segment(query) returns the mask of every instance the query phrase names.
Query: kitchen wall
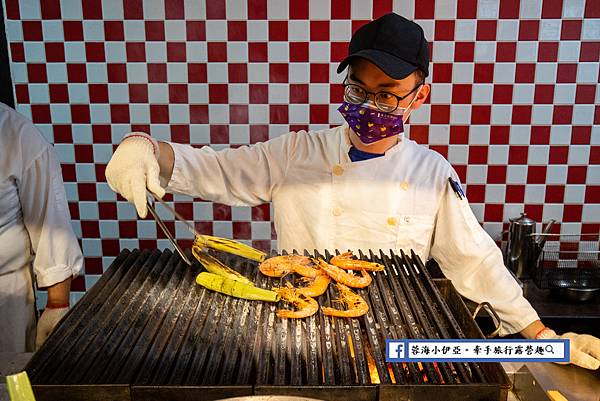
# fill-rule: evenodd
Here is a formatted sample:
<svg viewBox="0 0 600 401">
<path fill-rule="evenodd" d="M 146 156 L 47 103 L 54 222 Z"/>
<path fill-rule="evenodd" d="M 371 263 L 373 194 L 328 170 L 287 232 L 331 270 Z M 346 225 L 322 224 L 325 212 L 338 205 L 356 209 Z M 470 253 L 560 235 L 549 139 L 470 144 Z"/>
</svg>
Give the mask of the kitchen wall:
<svg viewBox="0 0 600 401">
<path fill-rule="evenodd" d="M 497 241 L 509 218 L 525 210 L 535 221 L 558 219 L 557 233 L 598 232 L 600 225 L 600 103 L 599 77 L 600 41 L 600 2 L 596 0 L 420 0 L 334 1 L 272 0 L 141 1 L 3 0 L 17 110 L 33 120 L 60 156 L 74 226 L 86 258 L 85 275 L 74 282 L 75 300 L 93 284 L 122 248 L 164 248 L 169 244 L 151 219 L 137 220 L 133 207 L 119 198 L 106 185 L 103 169 L 123 134 L 133 130 L 150 131 L 155 138 L 218 148 L 261 142 L 292 130 L 325 128 L 342 122 L 336 109 L 342 98 L 341 79 L 334 69 L 344 56 L 351 33 L 365 22 L 392 10 L 421 24 L 432 47 L 431 100 L 411 116 L 409 137 L 442 153 L 458 170 L 475 215 Z M 257 247 L 270 248 L 274 243 L 270 205 L 248 208 L 231 207 L 184 197 L 175 197 L 175 209 L 194 222 L 200 232 L 248 241 Z M 170 228 L 189 246 L 190 233 L 170 219 Z"/>
</svg>

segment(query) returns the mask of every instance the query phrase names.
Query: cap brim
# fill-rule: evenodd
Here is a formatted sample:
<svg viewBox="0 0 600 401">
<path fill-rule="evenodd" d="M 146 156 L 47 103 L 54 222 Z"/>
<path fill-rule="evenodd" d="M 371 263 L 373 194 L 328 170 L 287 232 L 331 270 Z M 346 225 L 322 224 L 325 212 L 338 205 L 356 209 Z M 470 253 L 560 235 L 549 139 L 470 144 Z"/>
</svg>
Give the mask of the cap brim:
<svg viewBox="0 0 600 401">
<path fill-rule="evenodd" d="M 340 73 L 349 65 L 352 59 L 358 57 L 366 59 L 374 64 L 390 77 L 394 79 L 404 79 L 413 72 L 418 69 L 418 67 L 388 53 L 374 49 L 364 49 L 348 56 L 340 63 L 336 71 Z"/>
</svg>

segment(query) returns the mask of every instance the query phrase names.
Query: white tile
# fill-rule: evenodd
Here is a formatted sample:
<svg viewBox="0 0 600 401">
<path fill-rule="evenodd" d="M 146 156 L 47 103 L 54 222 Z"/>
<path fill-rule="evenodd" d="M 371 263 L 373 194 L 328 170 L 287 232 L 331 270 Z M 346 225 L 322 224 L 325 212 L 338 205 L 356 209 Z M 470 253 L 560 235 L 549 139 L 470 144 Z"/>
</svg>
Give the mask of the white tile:
<svg viewBox="0 0 600 401">
<path fill-rule="evenodd" d="M 66 63 L 83 63 L 87 61 L 86 55 L 85 46 L 83 42 L 64 42 L 65 58 Z"/>
<path fill-rule="evenodd" d="M 73 0 L 61 0 L 61 16 L 63 20 L 83 20 L 82 2 Z M 21 10 L 21 17 L 24 19 L 29 19 L 23 13 Z M 34 3 L 38 2 L 32 2 L 28 1 L 25 3 L 29 4 Z M 40 17 L 37 18 L 40 19 Z"/>
<path fill-rule="evenodd" d="M 330 20 L 330 3 L 319 0 L 309 0 L 309 20 Z M 275 1 L 277 0 L 272 0 Z"/>
<path fill-rule="evenodd" d="M 466 165 L 468 162 L 468 155 L 469 149 L 468 145 L 452 145 L 452 144 L 448 146 L 448 160 L 451 164 L 456 165 Z"/>
<path fill-rule="evenodd" d="M 169 104 L 169 124 L 189 124 L 190 122 L 189 108 L 187 104 Z"/>
<path fill-rule="evenodd" d="M 104 41 L 104 22 L 100 20 L 84 20 L 83 23 L 84 40 L 87 42 L 95 42 Z"/>
<path fill-rule="evenodd" d="M 556 83 L 557 65 L 556 63 L 538 63 L 536 66 L 535 76 L 534 83 L 545 83 L 554 84 Z"/>
<path fill-rule="evenodd" d="M 289 125 L 287 124 L 270 124 L 269 129 L 269 139 L 274 139 L 290 132 Z"/>
<path fill-rule="evenodd" d="M 184 0 L 184 6 L 185 16 L 186 20 L 205 20 L 206 18 L 205 1 L 198 2 L 197 0 Z"/>
<path fill-rule="evenodd" d="M 289 104 L 289 120 L 290 124 L 306 124 L 306 122 L 310 120 L 309 106 L 305 104 Z"/>
<path fill-rule="evenodd" d="M 249 104 L 249 124 L 269 124 L 269 106 L 260 104 Z"/>
<path fill-rule="evenodd" d="M 533 84 L 515 84 L 513 87 L 513 104 L 529 104 L 533 103 L 535 87 Z"/>
<path fill-rule="evenodd" d="M 485 145 L 489 144 L 490 132 L 490 127 L 485 125 L 475 125 L 470 127 L 469 132 L 469 136 L 468 143 L 471 145 Z"/>
<path fill-rule="evenodd" d="M 267 43 L 268 49 L 268 58 L 270 63 L 288 63 L 290 59 L 289 56 L 289 47 L 287 42 L 276 42 L 275 41 Z"/>
<path fill-rule="evenodd" d="M 392 6 L 393 8 L 393 12 L 403 16 L 408 19 L 414 19 L 414 9 L 415 5 L 413 0 L 393 0 Z"/>
<path fill-rule="evenodd" d="M 372 3 L 367 1 L 361 0 L 351 0 L 351 20 L 367 20 L 372 19 Z"/>
<path fill-rule="evenodd" d="M 29 63 L 46 63 L 46 55 L 44 43 L 40 42 L 24 42 L 23 45 L 24 49 L 25 61 Z"/>
<path fill-rule="evenodd" d="M 54 143 L 54 132 L 52 124 L 36 124 L 36 127 L 40 132 L 45 139 L 50 143 Z"/>
<path fill-rule="evenodd" d="M 549 156 L 549 145 L 530 145 L 528 155 L 528 165 L 544 165 L 548 164 Z"/>
<path fill-rule="evenodd" d="M 108 83 L 107 67 L 107 63 L 92 63 L 88 62 L 86 64 L 87 84 L 100 83 Z"/>
<path fill-rule="evenodd" d="M 590 145 L 569 145 L 568 165 L 587 165 L 589 161 L 590 151 Z"/>
<path fill-rule="evenodd" d="M 454 124 L 466 124 L 466 125 L 470 124 L 471 118 L 471 105 L 461 104 L 453 104 L 450 108 L 450 121 Z"/>
<path fill-rule="evenodd" d="M 99 213 L 98 210 L 98 202 L 79 201 L 79 209 L 81 220 L 98 220 Z"/>
<path fill-rule="evenodd" d="M 124 19 L 124 15 L 123 6 L 122 2 L 110 1 L 112 2 L 102 2 L 102 14 L 104 20 L 119 20 L 119 21 Z"/>
<path fill-rule="evenodd" d="M 109 161 L 112 156 L 113 152 L 111 144 L 94 144 L 93 148 L 94 162 L 97 163 L 101 163 L 105 164 Z M 105 185 L 107 184 L 100 183 L 97 185 Z"/>
<path fill-rule="evenodd" d="M 245 104 L 249 103 L 249 88 L 247 84 L 229 84 L 229 95 L 228 99 L 230 104 Z"/>
<path fill-rule="evenodd" d="M 538 105 L 534 104 L 532 108 L 532 115 L 531 120 L 532 124 L 539 125 L 551 124 L 553 117 L 553 105 Z"/>
<path fill-rule="evenodd" d="M 175 223 L 175 237 L 178 239 L 194 239 L 194 234 L 192 234 L 188 228 L 183 222 L 177 221 Z"/>
<path fill-rule="evenodd" d="M 268 101 L 269 104 L 289 104 L 289 85 L 285 84 L 269 84 L 269 88 Z"/>
<path fill-rule="evenodd" d="M 476 41 L 475 44 L 474 58 L 475 62 L 494 62 L 496 57 L 496 42 L 486 41 Z"/>
<path fill-rule="evenodd" d="M 351 21 L 347 20 L 332 20 L 330 23 L 330 40 L 333 42 L 347 42 L 351 38 L 352 32 L 352 26 Z M 367 2 L 361 1 L 361 3 L 367 4 Z"/>
<path fill-rule="evenodd" d="M 95 124 L 109 124 L 112 122 L 111 119 L 110 105 L 106 104 L 90 104 L 90 115 L 91 121 Z"/>
<path fill-rule="evenodd" d="M 53 41 L 60 42 L 64 40 L 63 28 L 63 24 L 61 20 L 42 20 L 42 29 L 44 41 L 48 42 Z M 10 41 L 15 41 L 10 34 L 9 35 Z"/>
<path fill-rule="evenodd" d="M 211 41 L 227 41 L 227 20 L 206 20 L 206 40 L 210 42 Z"/>
<path fill-rule="evenodd" d="M 507 184 L 525 184 L 527 181 L 527 165 L 507 165 Z"/>
<path fill-rule="evenodd" d="M 545 197 L 545 184 L 530 184 L 525 187 L 525 203 L 531 203 L 535 204 L 540 203 L 544 203 Z"/>
<path fill-rule="evenodd" d="M 89 103 L 89 92 L 87 84 L 68 84 L 68 88 L 69 98 L 70 103 Z"/>
<path fill-rule="evenodd" d="M 163 1 L 157 0 L 146 0 L 142 1 L 143 9 L 144 20 L 165 20 L 166 16 L 165 11 L 165 5 Z"/>
<path fill-rule="evenodd" d="M 288 38 L 289 42 L 293 42 L 300 41 L 300 42 L 309 41 L 309 22 L 304 20 L 290 20 L 288 23 Z M 332 36 L 335 33 L 331 32 Z"/>
<path fill-rule="evenodd" d="M 555 125 L 551 127 L 550 136 L 550 145 L 569 145 L 571 141 L 571 125 Z"/>
<path fill-rule="evenodd" d="M 337 109 L 338 105 L 329 105 L 329 123 L 333 125 L 341 125 L 345 122 L 343 118 Z M 405 129 L 406 131 L 406 126 Z"/>
<path fill-rule="evenodd" d="M 521 1 L 520 6 L 519 19 L 540 19 L 541 17 L 542 4 L 542 0 L 528 0 L 526 1 Z"/>
<path fill-rule="evenodd" d="M 330 46 L 329 42 L 309 42 L 309 60 L 311 63 L 320 62 L 329 62 L 330 56 Z M 287 51 L 288 46 L 285 46 Z"/>
<path fill-rule="evenodd" d="M 210 138 L 209 127 L 205 124 L 190 124 L 190 144 L 206 144 L 210 142 Z M 198 202 L 194 202 L 195 205 Z"/>
<path fill-rule="evenodd" d="M 514 145 L 530 145 L 530 126 L 526 125 L 511 125 L 510 129 L 509 138 L 509 144 Z"/>
<path fill-rule="evenodd" d="M 227 42 L 227 61 L 233 63 L 248 63 L 248 46 L 246 42 Z"/>
<path fill-rule="evenodd" d="M 585 0 L 563 0 L 563 10 L 562 12 L 563 18 L 582 18 L 584 15 L 585 4 Z"/>
<path fill-rule="evenodd" d="M 248 125 L 233 124 L 229 126 L 229 140 L 230 144 L 247 144 L 250 142 L 249 129 Z"/>
<path fill-rule="evenodd" d="M 289 6 L 288 2 L 277 0 L 267 0 L 267 19 L 272 20 L 289 20 Z"/>
<path fill-rule="evenodd" d="M 452 84 L 439 83 L 432 87 L 430 94 L 431 103 L 436 104 L 450 104 L 452 97 Z"/>
<path fill-rule="evenodd" d="M 580 41 L 559 41 L 558 58 L 558 62 L 578 62 L 580 53 Z"/>
<path fill-rule="evenodd" d="M 530 62 L 534 63 L 537 62 L 538 46 L 538 42 L 528 41 L 521 42 L 517 42 L 516 55 L 516 62 Z"/>
<path fill-rule="evenodd" d="M 600 145 L 600 125 L 594 125 L 593 127 L 592 125 L 591 136 L 591 144 L 594 145 Z"/>
<path fill-rule="evenodd" d="M 271 222 L 251 222 L 251 235 L 253 239 L 262 240 L 267 240 L 271 238 Z"/>
<path fill-rule="evenodd" d="M 165 104 L 169 102 L 168 89 L 168 84 L 148 84 L 148 100 L 150 104 Z"/>
<path fill-rule="evenodd" d="M 506 190 L 506 185 L 502 184 L 503 185 L 497 184 L 487 184 L 485 188 L 485 203 L 504 203 L 505 196 Z"/>
<path fill-rule="evenodd" d="M 550 165 L 547 167 L 546 180 L 546 184 L 557 185 L 561 185 L 566 184 L 567 178 L 568 166 L 564 165 Z"/>
<path fill-rule="evenodd" d="M 308 63 L 291 63 L 289 66 L 289 83 L 300 83 L 304 84 L 310 81 L 310 72 Z"/>
<path fill-rule="evenodd" d="M 508 83 L 512 84 L 515 80 L 515 63 L 494 63 L 494 83 L 498 84 L 499 83 Z"/>
<path fill-rule="evenodd" d="M 249 42 L 264 42 L 268 41 L 268 25 L 267 21 L 259 20 L 251 20 L 247 22 L 247 38 Z"/>
<path fill-rule="evenodd" d="M 600 19 L 584 19 L 583 22 L 581 38 L 584 40 L 593 40 L 597 41 L 600 40 Z"/>
<path fill-rule="evenodd" d="M 75 169 L 77 182 L 96 182 L 96 176 L 95 171 L 94 164 L 87 163 L 83 164 L 78 162 L 75 166 Z"/>
<path fill-rule="evenodd" d="M 600 204 L 585 204 L 583 205 L 582 216 L 582 221 L 587 222 L 598 221 L 598 216 L 600 216 Z"/>
<path fill-rule="evenodd" d="M 34 104 L 38 103 L 45 104 L 49 104 L 49 93 L 47 84 L 29 84 L 28 87 L 30 103 Z"/>
<path fill-rule="evenodd" d="M 29 83 L 28 74 L 26 63 L 19 63 L 11 62 L 11 74 L 13 83 Z M 48 79 L 57 78 L 54 82 L 66 82 L 67 77 L 65 64 L 60 64 L 60 69 L 52 68 L 54 64 L 47 64 L 46 68 L 47 72 Z"/>
<path fill-rule="evenodd" d="M 561 20 L 554 19 L 543 19 L 540 21 L 539 34 L 539 41 L 558 41 L 560 38 L 561 24 Z"/>
<path fill-rule="evenodd" d="M 195 221 L 213 221 L 213 208 L 211 202 L 204 202 L 198 201 L 193 203 L 193 217 Z"/>
<path fill-rule="evenodd" d="M 454 58 L 454 42 L 446 41 L 435 41 L 433 45 L 433 62 L 453 62 Z"/>
<path fill-rule="evenodd" d="M 74 124 L 70 127 L 72 127 L 73 142 L 75 144 L 93 144 L 93 137 L 91 125 L 87 124 Z"/>
<path fill-rule="evenodd" d="M 14 20 L 6 20 L 6 34 L 9 42 L 18 42 L 23 41 L 22 21 Z"/>
<path fill-rule="evenodd" d="M 66 182 L 64 186 L 65 186 L 66 199 L 70 202 L 78 202 L 79 199 L 78 194 L 77 184 L 75 183 L 70 182 Z"/>
<path fill-rule="evenodd" d="M 145 25 L 144 21 L 132 20 L 125 20 L 124 23 L 124 28 L 125 40 L 130 41 L 145 41 Z"/>
<path fill-rule="evenodd" d="M 136 63 L 130 62 L 126 64 L 127 76 L 127 83 L 148 83 L 148 71 L 146 63 Z"/>
<path fill-rule="evenodd" d="M 188 100 L 190 104 L 203 104 L 208 102 L 208 88 L 207 84 L 188 84 Z M 230 101 L 234 103 L 233 97 L 230 97 Z M 246 91 L 247 94 L 247 88 Z"/>
<path fill-rule="evenodd" d="M 269 71 L 268 64 L 264 63 L 248 63 L 248 83 L 267 83 L 269 80 Z"/>
<path fill-rule="evenodd" d="M 186 58 L 187 62 L 207 62 L 207 46 L 206 42 L 186 42 Z M 161 59 L 166 61 L 166 46 L 165 49 L 165 56 Z"/>
<path fill-rule="evenodd" d="M 488 163 L 491 165 L 508 165 L 509 149 L 509 145 L 490 145 L 488 152 Z"/>
<path fill-rule="evenodd" d="M 447 0 L 435 2 L 435 6 L 434 15 L 435 19 L 455 19 L 457 12 L 457 4 L 456 0 Z"/>
<path fill-rule="evenodd" d="M 563 207 L 565 207 L 561 204 L 551 204 L 545 203 L 543 209 L 543 220 L 546 221 L 553 219 L 559 221 L 562 219 L 563 215 Z"/>
<path fill-rule="evenodd" d="M 598 77 L 598 72 L 599 64 L 598 62 L 594 63 L 590 62 L 583 62 L 578 64 L 577 75 L 576 79 L 577 83 L 597 83 Z"/>
<path fill-rule="evenodd" d="M 166 62 L 167 58 L 166 51 L 166 42 L 161 42 L 149 41 L 145 43 L 146 62 L 158 62 L 162 63 Z"/>
<path fill-rule="evenodd" d="M 573 108 L 573 112 L 572 123 L 575 125 L 590 125 L 594 124 L 595 105 L 589 104 L 576 104 Z"/>
<path fill-rule="evenodd" d="M 498 41 L 515 41 L 518 39 L 519 27 L 519 20 L 509 20 L 499 19 L 497 25 L 497 35 L 496 37 Z"/>
<path fill-rule="evenodd" d="M 499 0 L 478 0 L 477 5 L 477 19 L 497 19 L 499 15 Z"/>
<path fill-rule="evenodd" d="M 155 239 L 157 235 L 157 230 L 159 230 L 156 223 L 152 220 L 138 220 L 136 226 L 137 224 L 137 230 L 138 238 L 151 239 Z"/>
<path fill-rule="evenodd" d="M 186 24 L 181 21 L 177 20 L 164 20 L 165 38 L 166 41 L 185 41 L 187 37 Z M 209 21 L 206 21 L 207 27 Z M 208 37 L 208 28 L 206 31 Z"/>
<path fill-rule="evenodd" d="M 524 205 L 521 203 L 514 203 L 512 204 L 505 204 L 504 209 L 503 217 L 503 221 L 507 222 L 510 219 L 515 218 L 524 212 Z"/>
<path fill-rule="evenodd" d="M 472 83 L 474 74 L 474 63 L 454 63 L 453 67 L 452 76 L 452 83 Z"/>
<path fill-rule="evenodd" d="M 429 126 L 429 144 L 432 145 L 440 145 L 438 144 L 447 145 L 449 142 L 449 125 L 442 125 L 434 124 Z"/>
<path fill-rule="evenodd" d="M 493 104 L 491 107 L 491 123 L 499 125 L 509 125 L 512 120 L 512 105 L 508 104 Z"/>
<path fill-rule="evenodd" d="M 225 104 L 208 104 L 209 112 L 209 120 L 211 124 L 229 124 L 229 106 Z"/>
<path fill-rule="evenodd" d="M 216 236 L 228 238 L 233 238 L 232 226 L 232 222 L 218 221 L 214 221 L 213 224 L 213 234 Z"/>
<path fill-rule="evenodd" d="M 554 88 L 554 95 L 553 104 L 562 104 L 571 105 L 575 103 L 576 88 L 576 84 L 556 84 Z"/>
<path fill-rule="evenodd" d="M 434 21 L 432 20 L 417 20 L 413 21 L 415 22 L 419 25 L 420 25 L 424 32 L 424 35 L 427 40 L 431 41 L 434 36 L 435 28 Z"/>
<path fill-rule="evenodd" d="M 226 20 L 230 21 L 235 20 L 240 20 L 245 21 L 248 17 L 247 2 L 238 0 L 226 0 Z"/>
<path fill-rule="evenodd" d="M 410 121 L 411 123 L 420 124 L 429 124 L 430 120 L 430 118 L 431 108 L 429 104 L 423 104 L 420 108 L 411 113 Z"/>
<path fill-rule="evenodd" d="M 311 84 L 309 87 L 309 97 L 308 102 L 314 104 L 318 104 L 329 103 L 329 84 Z"/>
<path fill-rule="evenodd" d="M 588 168 L 586 180 L 586 184 L 589 185 L 600 185 L 600 165 L 589 165 Z"/>
<path fill-rule="evenodd" d="M 574 185 L 570 184 L 565 186 L 564 201 L 566 203 L 576 203 L 580 204 L 584 203 L 585 199 L 586 185 Z"/>
<path fill-rule="evenodd" d="M 457 41 L 475 41 L 476 37 L 477 20 L 472 20 L 460 19 L 455 21 L 455 32 L 454 39 Z"/>
<path fill-rule="evenodd" d="M 115 83 L 108 86 L 108 90 L 109 100 L 110 103 L 127 103 L 129 99 L 129 88 L 127 84 L 121 84 Z"/>
<path fill-rule="evenodd" d="M 82 238 L 82 251 L 84 255 L 91 257 L 98 256 L 102 256 L 101 241 L 100 239 Z"/>
<path fill-rule="evenodd" d="M 131 123 L 134 124 L 150 124 L 150 114 L 149 105 L 145 104 L 130 104 L 129 107 Z"/>
<path fill-rule="evenodd" d="M 105 57 L 107 63 L 125 63 L 127 59 L 126 55 L 126 51 L 124 42 L 105 42 Z M 146 51 L 147 55 L 150 54 Z"/>
<path fill-rule="evenodd" d="M 212 63 L 207 63 L 207 81 L 212 84 L 217 83 L 228 83 L 228 68 L 226 63 L 210 62 Z"/>
<path fill-rule="evenodd" d="M 487 165 L 467 165 L 467 182 L 470 184 L 485 184 L 487 180 Z"/>
<path fill-rule="evenodd" d="M 55 124 L 71 123 L 71 119 L 70 106 L 67 104 L 50 104 L 50 109 L 51 121 Z"/>
<path fill-rule="evenodd" d="M 186 63 L 167 63 L 167 79 L 169 83 L 188 83 L 188 67 Z"/>
<path fill-rule="evenodd" d="M 473 84 L 472 89 L 472 98 L 471 100 L 472 104 L 491 104 L 493 97 L 493 84 Z"/>
<path fill-rule="evenodd" d="M 235 221 L 251 221 L 252 219 L 251 213 L 252 209 L 249 207 L 235 207 L 235 206 L 231 208 L 232 212 L 232 220 Z"/>
</svg>

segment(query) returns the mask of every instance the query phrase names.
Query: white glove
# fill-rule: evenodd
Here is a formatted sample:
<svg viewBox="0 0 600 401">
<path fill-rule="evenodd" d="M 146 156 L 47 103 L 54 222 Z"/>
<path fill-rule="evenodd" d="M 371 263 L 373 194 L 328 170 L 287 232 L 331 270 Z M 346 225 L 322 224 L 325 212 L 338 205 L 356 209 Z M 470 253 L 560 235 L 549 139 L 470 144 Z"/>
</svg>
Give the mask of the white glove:
<svg viewBox="0 0 600 401">
<path fill-rule="evenodd" d="M 159 178 L 160 168 L 157 160 L 158 156 L 158 143 L 147 134 L 135 132 L 127 135 L 117 148 L 107 166 L 105 173 L 108 184 L 112 190 L 120 194 L 127 200 L 135 205 L 138 214 L 141 218 L 145 218 L 147 214 L 147 203 L 146 189 L 162 198 L 165 192 L 160 183 Z"/>
<path fill-rule="evenodd" d="M 42 314 L 39 320 L 37 325 L 35 346 L 37 351 L 41 347 L 56 325 L 67 313 L 69 311 L 69 307 L 64 307 L 60 308 L 46 308 Z"/>
<path fill-rule="evenodd" d="M 570 339 L 570 363 L 587 369 L 595 370 L 600 367 L 600 339 L 590 335 L 582 334 L 578 334 L 571 332 L 565 333 L 561 335 L 557 335 L 555 331 L 550 329 L 546 328 L 535 339 Z"/>
</svg>

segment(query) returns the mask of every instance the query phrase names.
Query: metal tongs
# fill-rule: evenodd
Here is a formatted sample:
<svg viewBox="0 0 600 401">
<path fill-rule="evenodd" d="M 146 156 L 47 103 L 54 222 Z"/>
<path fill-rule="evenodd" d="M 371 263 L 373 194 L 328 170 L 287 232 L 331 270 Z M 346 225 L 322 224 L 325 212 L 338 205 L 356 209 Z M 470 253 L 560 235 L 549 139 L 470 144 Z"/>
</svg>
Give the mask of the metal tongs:
<svg viewBox="0 0 600 401">
<path fill-rule="evenodd" d="M 266 257 L 266 253 L 237 241 L 229 239 L 204 235 L 197 232 L 192 224 L 190 223 L 172 207 L 156 195 L 152 194 L 153 198 L 175 216 L 177 220 L 183 223 L 186 227 L 195 237 L 193 247 L 205 248 L 209 248 L 233 254 L 257 261 L 262 262 Z M 192 263 L 175 240 L 173 236 L 157 213 L 150 199 L 147 199 L 147 207 L 157 223 L 186 264 L 191 266 Z"/>
</svg>

